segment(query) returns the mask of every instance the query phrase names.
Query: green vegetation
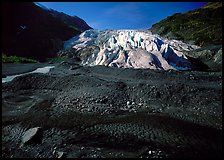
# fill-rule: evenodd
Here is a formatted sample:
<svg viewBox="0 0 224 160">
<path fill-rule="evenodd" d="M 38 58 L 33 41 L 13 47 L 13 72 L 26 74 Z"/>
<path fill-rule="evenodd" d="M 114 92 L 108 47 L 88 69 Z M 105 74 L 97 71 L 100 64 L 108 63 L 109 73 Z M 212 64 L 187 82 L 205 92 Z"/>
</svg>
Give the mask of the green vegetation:
<svg viewBox="0 0 224 160">
<path fill-rule="evenodd" d="M 171 16 L 170 16 L 156 24 L 154 24 L 150 30 L 154 33 L 160 34 L 162 36 L 166 37 L 166 38 L 183 40 L 185 42 L 190 42 L 197 45 L 201 46 L 205 46 L 211 44 L 221 44 L 222 42 L 222 2 L 218 2 L 212 3 L 213 2 L 209 3 L 203 7 L 183 14 L 177 13 Z"/>
<path fill-rule="evenodd" d="M 38 63 L 38 61 L 33 59 L 23 57 L 13 56 L 8 56 L 4 54 L 2 54 L 2 62 L 5 63 Z"/>
</svg>

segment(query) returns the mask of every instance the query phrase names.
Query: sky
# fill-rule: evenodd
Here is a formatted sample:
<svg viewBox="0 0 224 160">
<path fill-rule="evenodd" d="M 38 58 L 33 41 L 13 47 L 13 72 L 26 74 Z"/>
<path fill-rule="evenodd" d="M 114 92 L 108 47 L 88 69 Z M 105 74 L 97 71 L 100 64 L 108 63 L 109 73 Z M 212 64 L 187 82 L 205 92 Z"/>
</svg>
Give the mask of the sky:
<svg viewBox="0 0 224 160">
<path fill-rule="evenodd" d="M 138 30 L 148 29 L 154 24 L 169 16 L 173 15 L 175 13 L 182 13 L 199 8 L 205 5 L 208 2 L 37 2 L 48 8 L 53 9 L 57 11 L 65 13 L 72 16 L 77 16 L 81 18 L 86 21 L 88 25 L 95 29 L 140 29 Z"/>
</svg>

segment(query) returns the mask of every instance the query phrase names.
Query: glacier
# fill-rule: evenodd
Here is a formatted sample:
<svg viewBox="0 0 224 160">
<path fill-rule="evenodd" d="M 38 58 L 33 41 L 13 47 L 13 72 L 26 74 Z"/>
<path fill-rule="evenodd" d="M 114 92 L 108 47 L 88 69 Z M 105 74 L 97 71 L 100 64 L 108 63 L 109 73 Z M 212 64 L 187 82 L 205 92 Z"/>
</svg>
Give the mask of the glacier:
<svg viewBox="0 0 224 160">
<path fill-rule="evenodd" d="M 99 30 L 91 29 L 84 32 L 79 35 L 72 38 L 64 43 L 64 49 L 66 50 L 74 48 L 78 54 L 87 55 L 80 64 L 90 66 L 99 65 L 103 65 L 111 67 L 128 68 L 136 68 L 134 69 L 143 68 L 147 69 L 168 70 L 172 69 L 175 70 L 192 70 L 192 64 L 184 54 L 184 51 L 189 51 L 194 50 L 199 48 L 199 46 L 188 44 L 178 40 L 169 40 L 162 37 L 156 34 L 152 34 L 150 31 L 142 30 Z M 91 53 L 85 53 L 85 49 L 92 46 L 97 46 L 100 50 L 95 50 Z"/>
</svg>

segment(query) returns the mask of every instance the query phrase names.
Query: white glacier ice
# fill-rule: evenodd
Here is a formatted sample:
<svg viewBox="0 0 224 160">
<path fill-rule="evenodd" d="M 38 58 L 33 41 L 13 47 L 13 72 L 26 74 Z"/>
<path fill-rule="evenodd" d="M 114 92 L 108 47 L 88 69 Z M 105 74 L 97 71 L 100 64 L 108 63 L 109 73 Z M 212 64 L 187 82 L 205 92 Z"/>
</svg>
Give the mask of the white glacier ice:
<svg viewBox="0 0 224 160">
<path fill-rule="evenodd" d="M 91 53 L 87 59 L 82 61 L 82 65 L 87 65 L 91 66 L 96 65 L 104 65 L 113 67 L 128 68 L 144 68 L 164 70 L 174 69 L 175 70 L 190 70 L 192 67 L 192 65 L 185 55 L 184 56 L 183 51 L 188 51 L 199 48 L 198 46 L 187 44 L 177 40 L 170 40 L 162 38 L 158 35 L 154 35 L 149 31 L 127 30 L 96 30 L 92 29 L 86 31 L 79 35 L 65 42 L 64 49 L 68 49 L 73 48 L 81 52 L 83 48 L 93 45 L 99 46 L 100 50 L 98 53 Z"/>
</svg>

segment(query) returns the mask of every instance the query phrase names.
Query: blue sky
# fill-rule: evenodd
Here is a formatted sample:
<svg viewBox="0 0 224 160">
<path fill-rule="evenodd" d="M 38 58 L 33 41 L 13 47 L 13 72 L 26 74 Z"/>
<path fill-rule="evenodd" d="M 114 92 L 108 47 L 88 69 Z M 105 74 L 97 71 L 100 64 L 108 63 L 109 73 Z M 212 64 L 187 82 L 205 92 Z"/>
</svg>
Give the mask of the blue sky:
<svg viewBox="0 0 224 160">
<path fill-rule="evenodd" d="M 208 2 L 38 2 L 46 7 L 65 13 L 72 16 L 76 15 L 86 21 L 89 25 L 95 29 L 148 29 L 154 24 L 165 18 L 174 14 L 175 13 L 184 13 L 194 9 L 199 8 Z"/>
</svg>

